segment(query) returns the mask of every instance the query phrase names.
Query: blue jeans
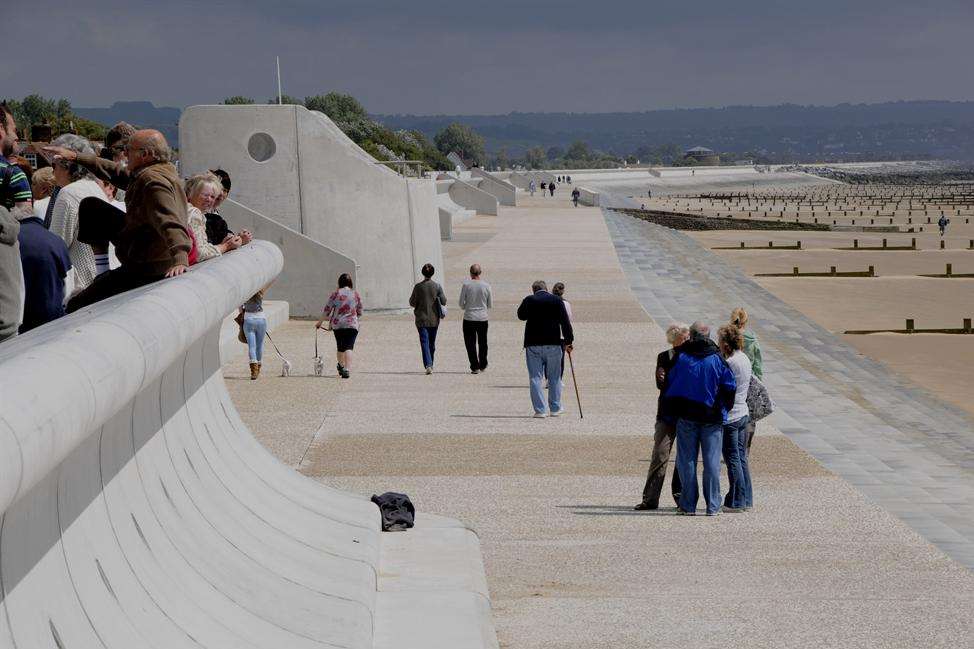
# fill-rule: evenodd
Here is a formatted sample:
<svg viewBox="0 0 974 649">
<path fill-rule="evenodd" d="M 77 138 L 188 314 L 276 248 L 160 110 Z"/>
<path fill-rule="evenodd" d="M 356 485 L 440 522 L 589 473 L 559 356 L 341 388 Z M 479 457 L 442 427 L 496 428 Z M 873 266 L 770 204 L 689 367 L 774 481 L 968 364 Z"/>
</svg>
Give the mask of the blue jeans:
<svg viewBox="0 0 974 649">
<path fill-rule="evenodd" d="M 561 345 L 543 345 L 525 347 L 527 367 L 529 375 L 531 400 L 535 413 L 556 412 L 561 411 L 561 381 L 555 378 L 548 382 L 548 398 L 546 404 L 543 386 L 544 376 L 561 377 L 562 349 Z"/>
<path fill-rule="evenodd" d="M 244 318 L 243 329 L 247 341 L 250 362 L 261 362 L 265 335 L 267 328 L 267 322 L 265 318 Z"/>
<path fill-rule="evenodd" d="M 723 424 L 723 432 L 722 451 L 728 474 L 729 488 L 724 500 L 724 506 L 741 509 L 749 506 L 750 479 L 746 446 L 747 442 L 747 425 L 750 418 L 746 415 L 734 421 Z"/>
<path fill-rule="evenodd" d="M 721 506 L 719 478 L 722 430 L 722 425 L 697 422 L 679 418 L 676 429 L 677 445 L 678 450 L 676 464 L 682 487 L 682 492 L 679 507 L 685 511 L 695 514 L 698 497 L 697 472 L 697 458 L 702 450 L 703 464 L 703 488 L 708 514 L 717 514 Z"/>
<path fill-rule="evenodd" d="M 433 367 L 435 354 L 435 344 L 437 331 L 438 327 L 417 327 L 419 335 L 424 368 Z"/>
</svg>

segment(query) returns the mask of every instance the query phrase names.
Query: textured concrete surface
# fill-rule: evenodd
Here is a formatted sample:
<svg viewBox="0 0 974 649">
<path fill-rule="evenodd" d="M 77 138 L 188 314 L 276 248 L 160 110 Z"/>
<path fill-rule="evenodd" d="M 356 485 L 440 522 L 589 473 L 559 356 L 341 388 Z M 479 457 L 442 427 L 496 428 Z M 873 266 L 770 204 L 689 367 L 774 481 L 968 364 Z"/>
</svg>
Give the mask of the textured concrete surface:
<svg viewBox="0 0 974 649">
<path fill-rule="evenodd" d="M 965 646 L 974 642 L 974 575 L 779 433 L 796 421 L 785 413 L 759 425 L 754 451 L 756 508 L 747 514 L 724 514 L 716 518 L 677 516 L 665 499 L 659 512 L 634 512 L 647 469 L 656 397 L 651 368 L 670 315 L 650 309 L 654 322 L 636 300 L 651 293 L 653 286 L 630 287 L 600 210 L 571 207 L 565 185 L 552 197 L 520 195 L 518 208 L 501 208 L 499 217 L 477 217 L 457 227 L 454 241 L 444 244 L 448 277 L 459 278 L 472 261 L 481 263 L 496 295 L 490 330 L 490 367 L 484 375 L 469 375 L 455 308 L 440 329 L 435 374 L 424 376 L 411 316 L 365 314 L 349 380 L 329 376 L 228 380 L 235 403 L 263 442 L 304 473 L 329 484 L 368 494 L 394 489 L 410 494 L 419 510 L 459 517 L 471 523 L 480 536 L 499 639 L 503 647 L 862 647 Z M 575 316 L 577 343 L 575 362 L 585 416 L 581 421 L 566 371 L 565 418 L 532 420 L 515 306 L 537 278 L 565 282 Z M 303 374 L 309 374 L 313 347 L 312 323 L 291 321 L 276 338 Z M 666 258 L 657 269 L 687 283 L 676 299 L 697 311 L 697 286 L 682 265 L 701 275 L 714 270 L 689 259 Z M 783 343 L 765 345 L 773 369 Z M 618 250 L 624 261 L 652 242 Z M 459 283 L 445 286 L 449 301 L 455 302 Z M 244 376 L 243 365 L 224 369 L 233 377 Z M 794 390 L 804 398 L 806 387 L 795 378 Z"/>
<path fill-rule="evenodd" d="M 281 649 L 405 649 L 493 649 L 496 644 L 478 538 L 459 522 L 422 512 L 409 536 L 382 534 L 379 509 L 365 497 L 332 489 L 308 479 L 278 461 L 252 437 L 233 408 L 221 372 L 221 330 L 226 315 L 279 273 L 284 262 L 280 250 L 267 241 L 257 241 L 237 251 L 197 266 L 185 274 L 109 299 L 0 345 L 0 647 L 14 649 Z M 282 309 L 271 310 L 271 324 Z"/>
</svg>

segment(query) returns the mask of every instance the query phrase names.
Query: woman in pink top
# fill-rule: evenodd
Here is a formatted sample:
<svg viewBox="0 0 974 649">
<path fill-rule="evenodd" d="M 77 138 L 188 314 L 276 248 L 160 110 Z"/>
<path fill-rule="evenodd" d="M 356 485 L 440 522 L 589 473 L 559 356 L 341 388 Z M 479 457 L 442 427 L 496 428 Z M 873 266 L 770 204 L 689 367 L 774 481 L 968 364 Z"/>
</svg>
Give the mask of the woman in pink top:
<svg viewBox="0 0 974 649">
<path fill-rule="evenodd" d="M 351 276 L 343 272 L 338 279 L 338 289 L 331 294 L 323 310 L 322 316 L 316 324 L 316 328 L 321 328 L 326 318 L 330 321 L 328 328 L 332 330 L 335 336 L 337 351 L 337 372 L 344 380 L 350 377 L 349 371 L 351 360 L 351 355 L 358 332 L 359 318 L 362 314 L 362 302 L 358 292 L 354 290 Z"/>
</svg>

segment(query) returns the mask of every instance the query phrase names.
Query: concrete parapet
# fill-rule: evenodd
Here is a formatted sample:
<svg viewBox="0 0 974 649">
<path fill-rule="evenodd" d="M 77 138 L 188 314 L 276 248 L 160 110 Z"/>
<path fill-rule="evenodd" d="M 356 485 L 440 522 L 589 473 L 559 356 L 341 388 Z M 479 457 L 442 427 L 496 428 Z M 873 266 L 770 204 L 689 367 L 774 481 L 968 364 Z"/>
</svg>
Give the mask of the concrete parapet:
<svg viewBox="0 0 974 649">
<path fill-rule="evenodd" d="M 472 176 L 482 178 L 479 188 L 491 194 L 497 198 L 499 204 L 507 206 L 516 206 L 516 187 L 512 184 L 498 178 L 494 175 L 479 168 L 472 169 Z"/>
<path fill-rule="evenodd" d="M 455 179 L 449 187 L 449 193 L 450 197 L 454 202 L 463 207 L 474 210 L 478 213 L 489 215 L 497 215 L 498 211 L 498 201 L 496 197 L 466 181 Z"/>
<path fill-rule="evenodd" d="M 337 278 L 342 273 L 349 273 L 355 280 L 357 267 L 354 260 L 229 198 L 221 207 L 223 215 L 233 230 L 249 229 L 256 238 L 274 242 L 282 251 L 285 259 L 283 271 L 276 279 L 268 291 L 267 298 L 289 301 L 291 315 L 301 317 L 316 316 L 320 314 L 324 300 L 337 284 Z"/>
<path fill-rule="evenodd" d="M 584 187 L 577 187 L 580 193 L 579 202 L 584 205 L 596 207 L 600 206 L 601 198 L 600 193 Z"/>
<path fill-rule="evenodd" d="M 405 308 L 420 266 L 428 261 L 442 268 L 438 211 L 432 179 L 408 179 L 383 166 L 344 135 L 325 115 L 297 106 L 256 105 L 222 106 L 195 106 L 185 109 L 180 120 L 181 166 L 184 176 L 219 167 L 226 169 L 233 179 L 233 198 L 241 204 L 356 261 L 358 265 L 357 285 L 368 308 Z M 284 295 L 297 309 L 299 301 Z"/>
<path fill-rule="evenodd" d="M 282 252 L 270 242 L 259 241 L 196 267 L 181 277 L 159 282 L 100 303 L 0 345 L 0 587 L 0 646 L 123 649 L 158 647 L 275 649 L 289 647 L 496 649 L 477 535 L 457 522 L 420 512 L 413 531 L 395 536 L 381 533 L 379 509 L 364 497 L 329 488 L 278 462 L 245 428 L 226 390 L 221 370 L 221 329 L 227 315 L 284 268 Z"/>
</svg>

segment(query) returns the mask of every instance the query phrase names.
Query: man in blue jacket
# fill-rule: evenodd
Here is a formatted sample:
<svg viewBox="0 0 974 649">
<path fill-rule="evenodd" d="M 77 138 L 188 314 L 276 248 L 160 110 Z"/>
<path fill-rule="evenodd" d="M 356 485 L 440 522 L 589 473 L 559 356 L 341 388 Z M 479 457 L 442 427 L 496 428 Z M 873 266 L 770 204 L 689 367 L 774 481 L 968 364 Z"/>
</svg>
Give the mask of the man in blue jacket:
<svg viewBox="0 0 974 649">
<path fill-rule="evenodd" d="M 709 337 L 709 326 L 696 321 L 690 328 L 691 334 L 690 340 L 682 345 L 676 362 L 667 375 L 667 384 L 662 404 L 665 417 L 676 419 L 677 455 L 676 464 L 682 486 L 679 508 L 682 513 L 695 514 L 698 497 L 696 471 L 697 457 L 701 450 L 703 458 L 703 486 L 708 515 L 717 515 L 721 506 L 721 499 L 719 479 L 723 423 L 727 412 L 733 407 L 736 385 L 733 373 L 721 356 L 718 347 Z"/>
<path fill-rule="evenodd" d="M 563 413 L 561 402 L 561 383 L 562 345 L 564 340 L 564 349 L 570 353 L 573 348 L 573 331 L 562 298 L 548 292 L 545 282 L 539 280 L 532 284 L 532 295 L 524 298 L 517 311 L 518 318 L 526 322 L 524 334 L 524 346 L 529 374 L 531 398 L 536 418 L 555 417 Z M 542 386 L 544 375 L 550 376 L 547 404 Z"/>
</svg>

